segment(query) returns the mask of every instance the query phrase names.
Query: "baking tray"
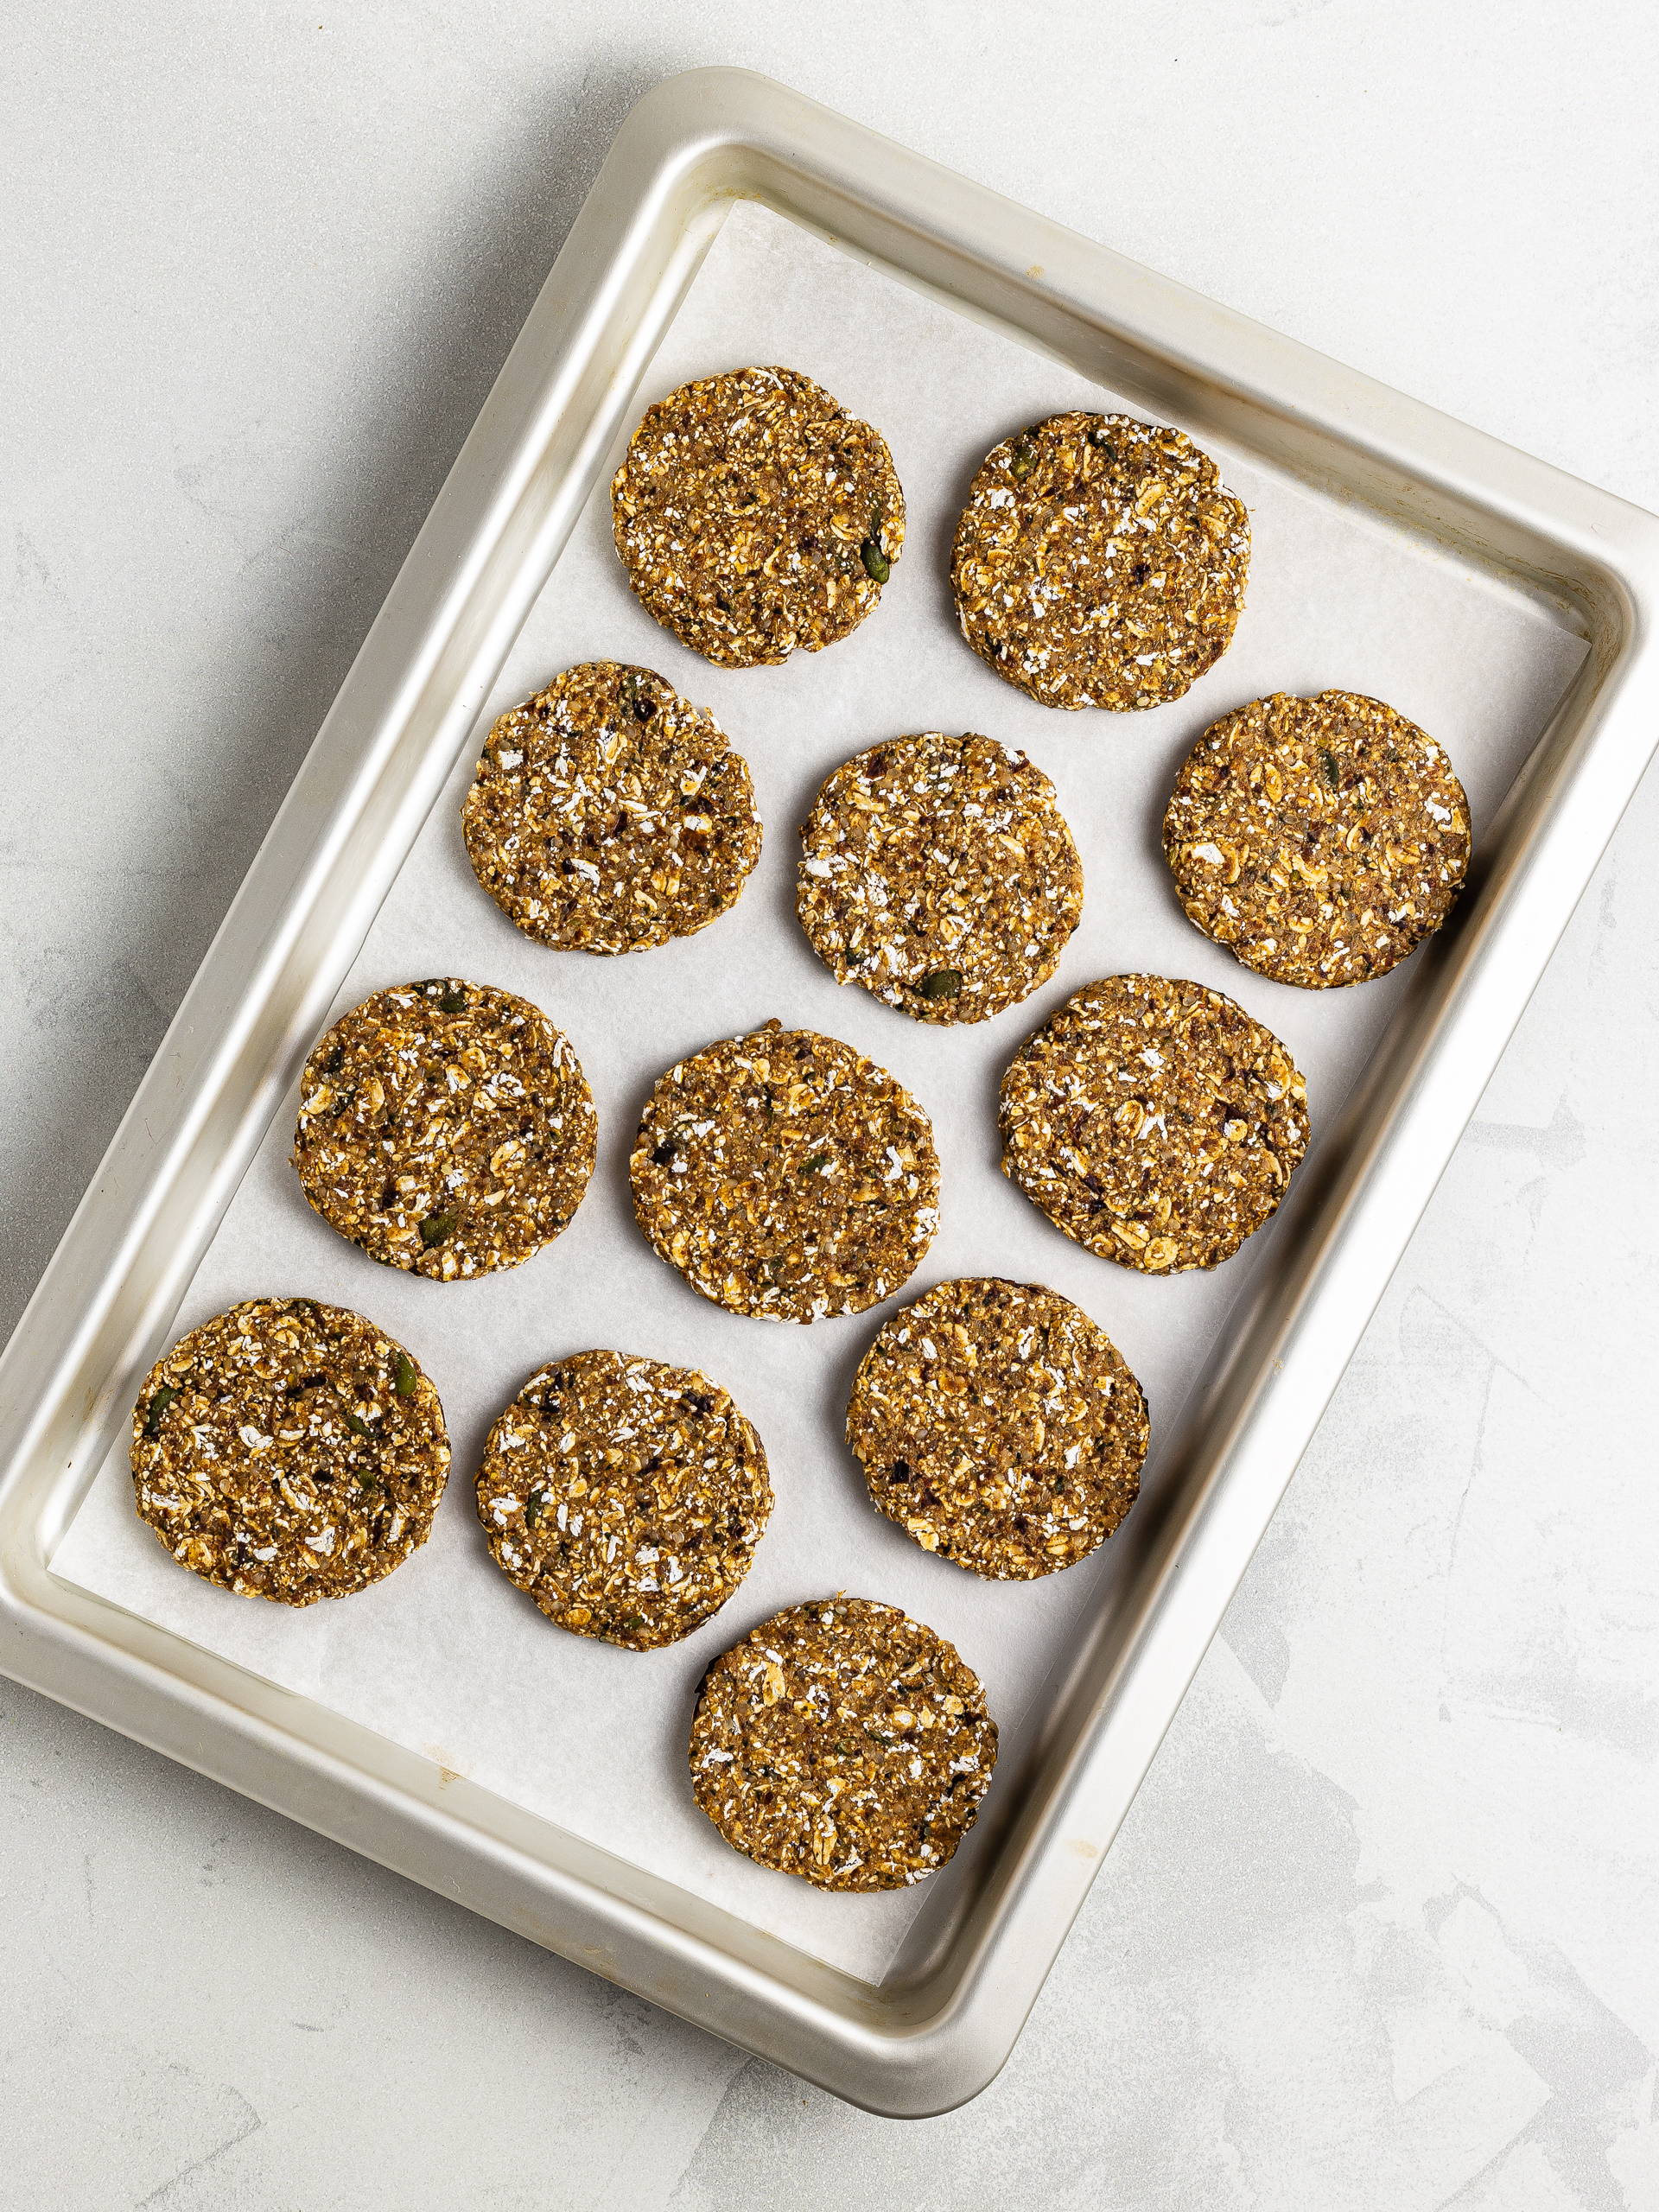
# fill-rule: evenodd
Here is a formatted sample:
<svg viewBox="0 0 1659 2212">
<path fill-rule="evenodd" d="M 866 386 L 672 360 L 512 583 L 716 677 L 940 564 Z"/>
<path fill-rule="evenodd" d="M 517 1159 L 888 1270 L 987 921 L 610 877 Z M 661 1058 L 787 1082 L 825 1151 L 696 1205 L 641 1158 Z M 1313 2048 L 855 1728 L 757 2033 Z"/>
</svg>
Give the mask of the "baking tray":
<svg viewBox="0 0 1659 2212">
<path fill-rule="evenodd" d="M 1656 683 L 1648 615 L 1659 579 L 1659 526 L 1649 517 L 1309 354 L 766 81 L 712 70 L 659 86 L 630 117 L 550 278 L 111 1150 L 0 1365 L 0 1660 L 8 1671 L 700 2023 L 874 2109 L 933 2113 L 976 2093 L 1009 2047 L 1309 1433 L 1651 749 Z M 636 391 L 713 238 L 737 199 L 750 199 L 963 314 L 1297 483 L 1318 499 L 1526 595 L 1585 639 L 1589 650 L 1495 821 L 1453 924 L 1400 979 L 1394 1010 L 1339 1122 L 1322 1136 L 1193 1393 L 1146 1496 L 1115 1542 L 1113 1601 L 1081 1622 L 1067 1662 L 1018 1733 L 971 1847 L 938 1887 L 878 1983 L 813 1958 L 698 1895 L 47 1571 L 194 1272 L 635 405 Z"/>
<path fill-rule="evenodd" d="M 904 288 L 753 200 L 733 207 L 654 355 L 634 408 L 735 359 L 799 362 L 887 435 L 900 461 L 918 558 L 901 563 L 874 619 L 838 647 L 762 671 L 714 668 L 664 633 L 633 596 L 614 551 L 606 474 L 594 489 L 338 992 L 330 1018 L 389 984 L 457 969 L 543 1005 L 579 1051 L 599 1103 L 599 1165 L 575 1221 L 533 1264 L 445 1289 L 374 1262 L 322 1225 L 302 1198 L 289 1159 L 300 1084 L 290 1085 L 190 1281 L 173 1334 L 278 1287 L 366 1313 L 423 1362 L 442 1391 L 457 1471 L 471 1471 L 498 1411 L 548 1361 L 598 1343 L 697 1368 L 729 1388 L 766 1443 L 777 1502 L 751 1573 L 718 1617 L 669 1651 L 642 1657 L 550 1630 L 493 1565 L 461 1487 L 415 1566 L 346 1605 L 290 1610 L 239 1603 L 180 1570 L 134 1516 L 128 1439 L 120 1434 L 49 1562 L 50 1573 L 355 1721 L 868 1983 L 887 1979 L 918 1908 L 968 1878 L 991 1815 L 940 1880 L 849 1899 L 758 1868 L 724 1845 L 687 1789 L 685 1748 L 694 1684 L 722 1649 L 780 1608 L 833 1586 L 880 1595 L 948 1637 L 979 1675 L 1001 1733 L 1002 1790 L 1014 1787 L 1029 1718 L 1074 1650 L 1081 1618 L 1116 1605 L 1133 1559 L 1115 1541 L 1070 1572 L 1031 1584 L 988 1582 L 927 1554 L 872 1508 L 843 1434 L 849 1375 L 880 1319 L 768 1328 L 699 1299 L 649 1250 L 632 1218 L 626 1160 L 639 1109 L 667 1063 L 772 1015 L 834 1033 L 891 1069 L 929 1111 L 942 1165 L 941 1221 L 906 1298 L 945 1278 L 985 1273 L 1046 1282 L 1090 1312 L 1127 1356 L 1151 1399 L 1153 1441 L 1141 1488 L 1153 1499 L 1179 1408 L 1255 1273 L 1276 1266 L 1281 1229 L 1268 1227 L 1224 1267 L 1161 1280 L 1106 1264 L 1064 1236 L 1000 1173 L 992 1100 L 1020 1035 L 1094 976 L 1123 969 L 1180 974 L 1230 992 L 1286 1038 L 1307 1081 L 1315 1171 L 1323 1140 L 1410 982 L 1410 964 L 1362 989 L 1307 994 L 1249 974 L 1192 927 L 1174 895 L 1156 829 L 1177 766 L 1208 720 L 1239 698 L 1336 679 L 1398 703 L 1451 745 L 1480 836 L 1586 651 L 1543 610 L 1274 474 L 1212 437 L 1206 443 L 1249 511 L 1255 553 L 1249 607 L 1223 665 L 1185 699 L 1130 718 L 1052 712 L 1011 689 L 962 646 L 940 550 L 988 435 L 1060 409 L 1135 403 Z M 552 952 L 519 932 L 480 891 L 458 833 L 462 799 L 489 723 L 566 664 L 597 654 L 647 663 L 713 709 L 747 757 L 767 836 L 742 900 L 716 927 L 625 961 Z M 1084 857 L 1085 910 L 1054 975 L 1005 1018 L 950 1028 L 916 1023 L 833 980 L 797 925 L 795 824 L 850 745 L 920 723 L 992 732 L 1047 771 Z"/>
</svg>

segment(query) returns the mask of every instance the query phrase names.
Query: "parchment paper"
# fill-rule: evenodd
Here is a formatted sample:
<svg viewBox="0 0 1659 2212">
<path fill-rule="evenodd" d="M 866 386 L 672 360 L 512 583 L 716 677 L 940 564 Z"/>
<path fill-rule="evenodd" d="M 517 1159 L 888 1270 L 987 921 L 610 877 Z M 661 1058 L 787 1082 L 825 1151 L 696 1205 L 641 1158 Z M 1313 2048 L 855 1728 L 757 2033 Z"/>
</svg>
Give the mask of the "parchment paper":
<svg viewBox="0 0 1659 2212">
<path fill-rule="evenodd" d="M 573 1226 L 526 1267 L 485 1281 L 438 1285 L 374 1265 L 310 1212 L 288 1162 L 296 1101 L 285 1102 L 203 1262 L 179 1316 L 179 1332 L 253 1294 L 309 1294 L 361 1310 L 413 1350 L 441 1389 L 454 1451 L 451 1484 L 427 1548 L 372 1592 L 298 1612 L 217 1591 L 180 1568 L 135 1517 L 124 1440 L 105 1463 L 53 1561 L 54 1573 L 344 1714 L 861 1976 L 879 1980 L 925 1892 L 837 1898 L 754 1866 L 726 1847 L 691 1802 L 683 1756 L 692 1694 L 709 1661 L 775 1609 L 840 1588 L 898 1604 L 951 1639 L 983 1680 L 1006 1742 L 1082 1614 L 1111 1600 L 1112 1553 L 1034 1585 L 987 1584 L 921 1551 L 872 1509 L 841 1429 L 854 1369 L 893 1302 L 867 1316 L 798 1327 L 733 1317 L 700 1299 L 651 1253 L 632 1221 L 626 1162 L 639 1113 L 657 1076 L 683 1053 L 772 1017 L 837 1034 L 895 1072 L 931 1113 L 944 1167 L 941 1230 L 906 1297 L 952 1275 L 988 1272 L 1050 1283 L 1090 1311 L 1122 1349 L 1150 1395 L 1154 1457 L 1233 1300 L 1274 1252 L 1272 1226 L 1214 1274 L 1141 1279 L 1066 1241 L 998 1172 L 994 1103 L 1001 1071 L 1027 1033 L 1085 982 L 1126 969 L 1189 976 L 1228 992 L 1287 1041 L 1308 1079 L 1313 1132 L 1327 1128 L 1395 1003 L 1404 974 L 1347 991 L 1307 994 L 1256 978 L 1185 921 L 1160 860 L 1160 815 L 1178 762 L 1211 720 L 1260 694 L 1341 686 L 1384 698 L 1443 741 L 1470 793 L 1478 838 L 1577 664 L 1583 645 L 1522 601 L 1345 509 L 1288 487 L 1206 440 L 1252 517 L 1249 601 L 1231 650 L 1185 701 L 1136 715 L 1046 711 L 995 678 L 963 644 L 949 600 L 947 550 L 969 479 L 991 445 L 1024 423 L 1064 409 L 1120 404 L 1083 379 L 873 273 L 755 206 L 731 216 L 655 361 L 640 407 L 691 377 L 753 362 L 798 366 L 887 435 L 907 496 L 908 538 L 879 610 L 849 640 L 774 670 L 719 671 L 683 649 L 632 598 L 610 542 L 607 476 L 531 615 L 478 731 L 403 870 L 338 1000 L 336 1014 L 382 986 L 453 972 L 525 995 L 571 1035 L 594 1089 L 601 1122 L 598 1170 Z M 636 1656 L 557 1630 L 493 1566 L 473 1510 L 472 1480 L 487 1425 L 541 1363 L 600 1345 L 701 1367 L 729 1389 L 766 1440 L 778 1503 L 752 1575 L 719 1617 L 671 1650 Z M 647 664 L 714 713 L 752 766 L 766 834 L 763 858 L 736 911 L 693 938 L 618 959 L 551 952 L 518 934 L 474 881 L 458 830 L 459 807 L 488 721 L 571 663 L 603 656 Z M 822 777 L 852 752 L 888 735 L 932 728 L 980 731 L 1027 749 L 1053 779 L 1086 866 L 1086 914 L 1053 979 L 1020 1008 L 965 1029 L 927 1029 L 829 976 L 793 919 L 797 828 Z"/>
</svg>

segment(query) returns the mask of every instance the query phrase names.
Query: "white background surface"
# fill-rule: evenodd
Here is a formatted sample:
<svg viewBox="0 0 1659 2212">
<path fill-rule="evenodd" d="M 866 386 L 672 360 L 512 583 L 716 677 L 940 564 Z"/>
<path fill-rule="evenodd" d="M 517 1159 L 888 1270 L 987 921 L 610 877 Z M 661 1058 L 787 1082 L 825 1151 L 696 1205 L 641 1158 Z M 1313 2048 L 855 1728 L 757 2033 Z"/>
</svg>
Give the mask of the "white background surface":
<svg viewBox="0 0 1659 2212">
<path fill-rule="evenodd" d="M 1659 1500 L 1650 1396 L 1659 1211 L 1651 1166 L 1659 1072 L 1654 779 L 1618 835 L 1299 1474 L 1005 2075 L 962 2113 L 909 2126 L 861 2116 L 29 1694 L 0 1683 L 0 2139 L 10 2195 L 26 2206 L 879 2206 L 1646 2207 L 1659 2204 Z M 1652 96 L 1659 47 L 1648 9 L 1252 4 L 1118 7 L 528 7 L 481 9 L 27 8 L 14 15 L 0 124 L 8 368 L 1 430 L 5 1058 L 0 1071 L 1 1327 L 20 1311 L 459 443 L 626 105 L 656 76 L 710 60 L 757 66 L 1250 313 L 1649 506 L 1659 506 Z"/>
</svg>

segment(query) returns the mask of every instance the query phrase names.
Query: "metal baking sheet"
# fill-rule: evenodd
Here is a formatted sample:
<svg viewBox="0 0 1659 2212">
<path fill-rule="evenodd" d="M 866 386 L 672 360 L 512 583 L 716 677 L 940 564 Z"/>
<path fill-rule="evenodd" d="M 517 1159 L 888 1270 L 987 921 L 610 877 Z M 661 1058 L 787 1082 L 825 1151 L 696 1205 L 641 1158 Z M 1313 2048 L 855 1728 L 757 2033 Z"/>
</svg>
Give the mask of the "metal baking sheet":
<svg viewBox="0 0 1659 2212">
<path fill-rule="evenodd" d="M 1632 611 L 1654 562 L 1650 520 L 1320 362 L 755 79 L 719 71 L 673 81 L 637 110 L 1 1373 L 0 1556 L 10 1669 L 846 2094 L 887 2110 L 935 2110 L 981 2086 L 1000 2062 L 1332 1386 L 1646 754 Z M 680 1052 L 773 1014 L 842 1034 L 900 1075 L 933 1113 L 946 1166 L 943 1230 L 915 1284 L 989 1269 L 1053 1281 L 1105 1322 L 1151 1390 L 1155 1448 L 1141 1504 L 1099 1561 L 1037 1586 L 986 1586 L 921 1554 L 871 1514 L 836 1432 L 849 1375 L 878 1316 L 799 1331 L 741 1321 L 699 1301 L 648 1253 L 626 1217 L 626 1141 L 652 1077 Z M 118 1423 L 143 1367 L 179 1328 L 266 1287 L 304 1289 L 360 1306 L 412 1344 L 441 1384 L 456 1444 L 456 1484 L 428 1552 L 367 1598 L 293 1617 L 229 1600 L 181 1575 L 132 1521 Z M 1253 510 L 1249 607 L 1231 652 L 1185 702 L 1133 719 L 1048 715 L 991 677 L 954 634 L 942 559 L 968 474 L 1007 429 L 1106 391 L 1200 436 Z M 600 1097 L 601 1166 L 576 1224 L 548 1255 L 493 1283 L 439 1287 L 374 1268 L 310 1217 L 283 1164 L 299 1058 L 331 1011 L 384 982 L 459 970 L 525 992 L 572 1033 Z M 1474 804 L 1478 879 L 1443 941 L 1382 985 L 1316 996 L 1255 979 L 1189 929 L 1163 880 L 1156 823 L 1175 762 L 1212 715 L 1262 691 L 1332 683 L 1386 696 L 1446 741 Z M 708 1656 L 775 1605 L 836 1585 L 892 1598 L 950 1635 L 986 1679 L 1006 1748 L 978 1832 L 938 1882 L 893 1898 L 830 1898 L 735 1860 L 688 1806 L 679 1758 L 690 1690 Z M 1069 1245 L 995 1174 L 995 1077 L 1033 1021 L 1095 975 L 1144 965 L 1224 988 L 1282 1034 L 1309 1075 L 1317 1141 L 1283 1218 L 1215 1276 L 1147 1282 Z M 800 365 L 889 435 L 911 506 L 908 548 L 879 613 L 847 644 L 771 671 L 715 671 L 681 651 L 630 599 L 609 549 L 603 478 L 640 404 L 691 373 L 769 358 Z M 483 1427 L 536 1363 L 594 1342 L 694 1362 L 726 1381 L 766 1436 L 780 1506 L 750 1582 L 697 1638 L 645 1662 L 550 1631 L 483 1558 L 465 1492 Z M 518 936 L 472 884 L 454 825 L 461 790 L 487 717 L 574 659 L 602 653 L 647 661 L 714 709 L 757 773 L 767 851 L 737 913 L 691 941 L 619 963 L 550 954 Z M 1055 979 L 1022 1009 L 964 1033 L 925 1030 L 829 980 L 790 915 L 794 824 L 824 771 L 883 734 L 977 728 L 1028 748 L 1058 783 L 1088 870 L 1087 917 Z"/>
<path fill-rule="evenodd" d="M 1153 1403 L 1149 1498 L 1176 1414 L 1241 1293 L 1276 1257 L 1276 1226 L 1219 1270 L 1153 1281 L 1102 1261 L 1060 1235 L 998 1171 L 994 1103 L 1001 1071 L 1035 1023 L 1092 977 L 1128 969 L 1195 976 L 1236 996 L 1288 1042 L 1308 1079 L 1313 1129 L 1328 1129 L 1409 983 L 1408 968 L 1363 989 L 1310 994 L 1259 979 L 1192 929 L 1172 893 L 1157 830 L 1177 763 L 1212 716 L 1267 690 L 1341 685 L 1390 699 L 1445 740 L 1465 779 L 1479 835 L 1586 651 L 1548 613 L 1217 448 L 1227 482 L 1248 502 L 1255 555 L 1248 609 L 1227 658 L 1181 702 L 1129 718 L 1046 710 L 1002 683 L 961 641 L 939 555 L 983 451 L 1014 426 L 1065 409 L 1125 404 L 1082 378 L 905 289 L 753 202 L 728 219 L 650 368 L 640 402 L 741 361 L 799 364 L 889 438 L 906 486 L 912 537 L 877 613 L 847 643 L 775 670 L 716 670 L 682 647 L 639 606 L 615 557 L 603 476 L 336 998 L 338 1012 L 384 986 L 454 971 L 524 994 L 567 1030 L 594 1084 L 601 1121 L 599 1173 L 569 1232 L 522 1271 L 443 1286 L 380 1268 L 316 1219 L 289 1164 L 298 1086 L 290 1087 L 190 1287 L 175 1327 L 193 1326 L 244 1297 L 300 1291 L 364 1311 L 412 1348 L 442 1393 L 455 1450 L 451 1497 L 427 1551 L 372 1594 L 302 1614 L 232 1599 L 184 1573 L 137 1520 L 123 1436 L 52 1561 L 53 1572 L 340 1712 L 868 1981 L 883 1978 L 926 1891 L 836 1897 L 754 1866 L 723 1845 L 689 1796 L 684 1755 L 691 1689 L 717 1653 L 781 1606 L 839 1588 L 898 1603 L 951 1638 L 982 1676 L 1014 1772 L 1022 1719 L 1089 1618 L 1118 1602 L 1116 1544 L 1067 1574 L 1030 1585 L 989 1585 L 922 1551 L 872 1509 L 841 1433 L 852 1369 L 887 1313 L 795 1328 L 727 1314 L 695 1294 L 648 1249 L 632 1220 L 626 1164 L 640 1105 L 664 1065 L 769 1017 L 841 1035 L 898 1075 L 933 1117 L 944 1166 L 941 1230 L 906 1297 L 951 1275 L 991 1273 L 1051 1282 L 1096 1316 L 1134 1364 Z M 766 1440 L 779 1503 L 753 1570 L 735 1599 L 683 1645 L 642 1658 L 553 1630 L 488 1558 L 467 1493 L 490 1421 L 543 1362 L 597 1344 L 700 1367 L 729 1388 Z M 488 722 L 575 660 L 603 656 L 649 664 L 712 709 L 751 763 L 766 835 L 761 864 L 733 916 L 671 947 L 619 960 L 551 952 L 522 936 L 478 888 L 459 835 L 460 806 Z M 1046 987 L 997 1020 L 955 1030 L 922 1027 L 829 976 L 793 918 L 798 824 L 823 777 L 853 749 L 910 729 L 983 730 L 1025 748 L 1054 779 L 1086 863 L 1085 918 Z"/>
</svg>

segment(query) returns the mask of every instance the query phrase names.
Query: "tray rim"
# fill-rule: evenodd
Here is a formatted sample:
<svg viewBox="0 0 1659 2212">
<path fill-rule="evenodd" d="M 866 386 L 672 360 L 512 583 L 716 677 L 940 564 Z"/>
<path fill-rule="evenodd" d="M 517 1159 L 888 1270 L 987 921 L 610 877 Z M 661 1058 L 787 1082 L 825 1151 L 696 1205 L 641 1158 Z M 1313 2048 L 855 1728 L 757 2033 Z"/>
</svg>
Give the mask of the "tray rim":
<svg viewBox="0 0 1659 2212">
<path fill-rule="evenodd" d="M 1010 2051 L 1054 1956 L 1339 1375 L 1652 751 L 1659 730 L 1659 520 L 1276 334 L 751 72 L 696 70 L 658 83 L 624 124 L 518 340 L 0 1364 L 0 1670 L 874 2111 L 922 2117 L 964 2101 L 989 2082 Z M 563 544 L 667 325 L 731 205 L 753 199 L 957 309 L 1547 600 L 1591 651 L 1486 836 L 1459 931 L 1419 954 L 1411 989 L 1297 1194 L 1289 1264 L 1237 1307 L 1173 1441 L 1157 1514 L 1133 1516 L 1141 1597 L 1076 1655 L 957 1893 L 942 1887 L 879 1989 L 806 1955 L 370 1732 L 57 1580 L 45 1569 L 216 1224 Z"/>
</svg>

